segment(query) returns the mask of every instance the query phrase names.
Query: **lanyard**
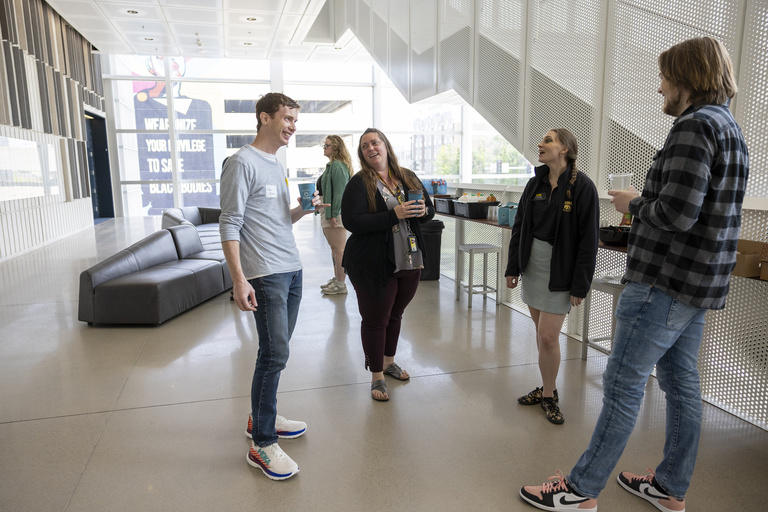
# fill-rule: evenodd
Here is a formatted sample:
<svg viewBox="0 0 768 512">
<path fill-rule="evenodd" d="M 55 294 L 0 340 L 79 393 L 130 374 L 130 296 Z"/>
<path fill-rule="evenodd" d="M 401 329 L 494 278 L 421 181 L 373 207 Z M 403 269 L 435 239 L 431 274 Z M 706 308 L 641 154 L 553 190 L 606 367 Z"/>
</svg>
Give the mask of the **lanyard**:
<svg viewBox="0 0 768 512">
<path fill-rule="evenodd" d="M 380 176 L 378 172 L 376 172 L 376 175 L 379 180 L 389 192 L 393 197 L 395 197 L 399 204 L 403 204 L 403 200 L 400 193 L 401 192 L 399 186 L 396 187 L 394 193 L 389 187 L 386 183 Z M 388 172 L 388 177 L 392 177 L 390 169 Z"/>
</svg>

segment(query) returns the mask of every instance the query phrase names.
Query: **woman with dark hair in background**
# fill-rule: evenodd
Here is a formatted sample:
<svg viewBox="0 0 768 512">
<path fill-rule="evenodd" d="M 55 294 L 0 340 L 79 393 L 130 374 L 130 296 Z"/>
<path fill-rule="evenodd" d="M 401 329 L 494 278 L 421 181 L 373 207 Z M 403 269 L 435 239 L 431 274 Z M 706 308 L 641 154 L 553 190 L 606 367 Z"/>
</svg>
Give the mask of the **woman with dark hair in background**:
<svg viewBox="0 0 768 512">
<path fill-rule="evenodd" d="M 390 400 L 384 378 L 385 374 L 404 381 L 411 377 L 394 361 L 400 332 L 402 314 L 416 292 L 426 257 L 421 225 L 433 218 L 435 212 L 430 197 L 420 181 L 411 170 L 401 167 L 387 137 L 378 129 L 368 128 L 362 136 L 358 148 L 361 170 L 350 179 L 343 196 L 341 210 L 346 228 L 352 233 L 347 242 L 342 263 L 356 292 L 361 318 L 361 335 L 366 367 L 372 373 L 371 396 L 378 401 Z M 420 191 L 423 199 L 408 200 L 409 191 Z"/>
<path fill-rule="evenodd" d="M 321 286 L 323 294 L 347 294 L 344 269 L 341 264 L 346 240 L 347 232 L 342 222 L 341 213 L 341 199 L 347 183 L 353 174 L 351 157 L 342 138 L 337 135 L 328 135 L 323 145 L 324 154 L 330 160 L 319 180 L 323 198 L 323 202 L 332 205 L 319 211 L 322 218 L 321 222 L 324 234 L 331 249 L 334 272 L 334 276 L 325 284 Z"/>
<path fill-rule="evenodd" d="M 599 225 L 599 204 L 597 191 L 593 182 L 576 168 L 578 148 L 575 136 L 568 130 L 561 128 L 548 131 L 538 145 L 540 166 L 535 169 L 535 176 L 527 184 L 522 194 L 509 245 L 509 258 L 505 274 L 508 288 L 516 288 L 519 276 L 523 275 L 521 297 L 527 305 L 535 325 L 542 386 L 519 398 L 518 402 L 523 405 L 541 405 L 549 421 L 561 425 L 565 420 L 560 410 L 556 382 L 561 358 L 559 336 L 566 315 L 572 306 L 580 305 L 589 290 L 596 265 Z"/>
</svg>

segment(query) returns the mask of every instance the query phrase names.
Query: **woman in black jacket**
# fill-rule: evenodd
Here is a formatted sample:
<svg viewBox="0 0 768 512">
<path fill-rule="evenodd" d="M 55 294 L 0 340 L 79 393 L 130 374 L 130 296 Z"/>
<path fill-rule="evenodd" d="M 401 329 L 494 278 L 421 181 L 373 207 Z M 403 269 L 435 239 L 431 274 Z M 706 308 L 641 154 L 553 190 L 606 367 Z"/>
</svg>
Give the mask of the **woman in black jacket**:
<svg viewBox="0 0 768 512">
<path fill-rule="evenodd" d="M 403 311 L 415 294 L 426 257 L 421 225 L 434 217 L 434 208 L 426 190 L 413 172 L 400 166 L 389 142 L 385 135 L 377 129 L 369 128 L 362 135 L 358 148 L 361 171 L 352 177 L 346 187 L 342 198 L 341 213 L 345 226 L 351 233 L 345 248 L 342 264 L 355 290 L 362 319 L 361 332 L 366 368 L 372 372 L 371 394 L 374 400 L 387 401 L 389 397 L 384 379 L 385 374 L 405 381 L 411 377 L 394 362 Z M 422 191 L 423 199 L 408 200 L 408 190 Z"/>
<path fill-rule="evenodd" d="M 525 405 L 541 404 L 549 421 L 556 424 L 564 423 L 564 419 L 559 407 L 556 383 L 560 362 L 559 334 L 570 307 L 580 305 L 589 290 L 595 269 L 598 244 L 599 218 L 599 202 L 596 188 L 593 182 L 576 168 L 578 149 L 575 136 L 568 130 L 560 128 L 548 131 L 539 145 L 539 160 L 543 165 L 536 168 L 534 177 L 527 184 L 522 195 L 513 227 L 509 248 L 509 259 L 505 274 L 508 288 L 515 288 L 522 274 L 522 299 L 528 306 L 535 325 L 542 386 L 519 398 L 518 403 Z"/>
</svg>

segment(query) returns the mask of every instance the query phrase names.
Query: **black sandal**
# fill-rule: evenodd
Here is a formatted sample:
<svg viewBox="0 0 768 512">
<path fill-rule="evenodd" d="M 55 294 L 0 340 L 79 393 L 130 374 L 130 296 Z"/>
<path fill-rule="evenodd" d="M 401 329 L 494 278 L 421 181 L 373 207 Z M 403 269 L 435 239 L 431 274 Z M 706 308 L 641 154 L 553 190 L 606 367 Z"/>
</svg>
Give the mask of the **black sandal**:
<svg viewBox="0 0 768 512">
<path fill-rule="evenodd" d="M 537 387 L 532 391 L 525 395 L 518 398 L 518 403 L 524 405 L 536 405 L 541 403 L 543 398 L 543 387 Z M 553 392 L 553 396 L 555 403 L 559 403 L 558 393 L 556 389 Z"/>
<path fill-rule="evenodd" d="M 541 406 L 544 411 L 547 418 L 551 423 L 556 424 L 560 424 L 564 423 L 564 418 L 554 397 L 549 398 L 542 398 Z"/>
</svg>

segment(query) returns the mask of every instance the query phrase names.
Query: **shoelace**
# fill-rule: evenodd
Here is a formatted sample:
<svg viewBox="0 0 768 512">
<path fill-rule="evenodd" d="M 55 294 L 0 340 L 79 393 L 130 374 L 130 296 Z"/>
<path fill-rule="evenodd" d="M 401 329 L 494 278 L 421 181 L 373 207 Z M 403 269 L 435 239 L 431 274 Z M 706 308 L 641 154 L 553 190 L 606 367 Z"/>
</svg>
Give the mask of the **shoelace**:
<svg viewBox="0 0 768 512">
<path fill-rule="evenodd" d="M 650 469 L 651 468 L 646 468 L 646 470 L 650 473 L 647 475 L 636 475 L 630 480 L 635 480 L 643 482 L 645 482 L 652 485 L 652 481 L 655 476 L 655 472 Z"/>
<path fill-rule="evenodd" d="M 543 486 L 542 494 L 549 494 L 558 492 L 562 491 L 569 492 L 565 481 L 565 477 L 561 471 L 557 470 L 555 475 L 548 478 L 549 481 L 544 483 Z M 558 478 L 559 482 L 554 483 L 550 481 Z"/>
</svg>

